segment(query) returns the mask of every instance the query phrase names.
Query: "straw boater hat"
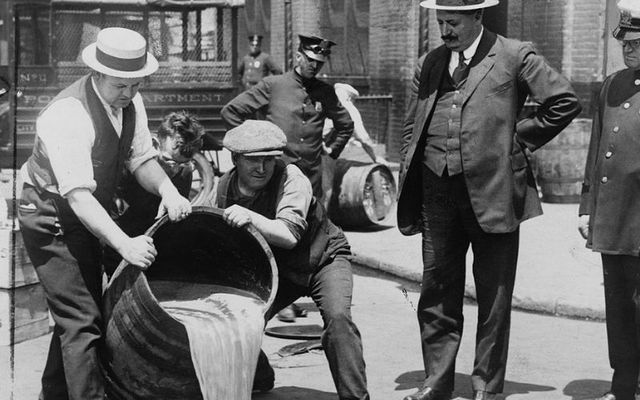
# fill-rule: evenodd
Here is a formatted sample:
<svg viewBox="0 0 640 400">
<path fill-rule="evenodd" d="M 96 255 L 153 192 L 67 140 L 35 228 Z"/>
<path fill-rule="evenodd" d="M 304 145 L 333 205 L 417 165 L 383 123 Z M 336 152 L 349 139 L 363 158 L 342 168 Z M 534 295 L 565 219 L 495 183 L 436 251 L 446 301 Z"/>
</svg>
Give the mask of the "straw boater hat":
<svg viewBox="0 0 640 400">
<path fill-rule="evenodd" d="M 264 120 L 246 120 L 240 125 L 228 131 L 225 135 L 223 141 L 223 146 L 233 153 L 237 153 L 246 156 L 273 156 L 282 155 L 287 143 L 287 139 L 284 133 L 278 126 L 271 122 Z"/>
<path fill-rule="evenodd" d="M 620 20 L 618 25 L 613 32 L 614 39 L 623 40 L 633 40 L 640 39 L 640 2 L 637 0 L 621 0 L 618 2 L 618 6 L 620 13 Z"/>
<path fill-rule="evenodd" d="M 499 4 L 499 0 L 428 0 L 420 2 L 420 6 L 438 10 L 459 11 L 480 9 L 494 6 Z"/>
<path fill-rule="evenodd" d="M 100 31 L 97 36 L 96 42 L 86 47 L 82 53 L 82 58 L 85 63 L 94 70 L 107 75 L 122 78 L 139 78 L 147 76 L 155 72 L 158 68 L 158 63 L 154 56 L 146 51 L 146 41 L 143 36 L 136 32 L 125 28 L 111 27 Z"/>
</svg>

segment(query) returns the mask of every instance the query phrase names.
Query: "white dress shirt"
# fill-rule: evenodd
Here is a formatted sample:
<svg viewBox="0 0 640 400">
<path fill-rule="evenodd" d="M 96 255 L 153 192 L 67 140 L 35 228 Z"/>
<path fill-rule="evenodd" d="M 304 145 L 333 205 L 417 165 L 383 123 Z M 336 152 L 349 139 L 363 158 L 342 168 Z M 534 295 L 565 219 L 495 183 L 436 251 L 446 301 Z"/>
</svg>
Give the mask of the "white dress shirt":
<svg viewBox="0 0 640 400">
<path fill-rule="evenodd" d="M 475 54 L 482 36 L 484 28 L 482 27 L 480 32 L 476 39 L 472 43 L 469 47 L 462 52 L 465 58 L 464 63 L 468 65 Z M 451 77 L 455 69 L 459 63 L 459 59 L 458 52 L 451 52 L 451 55 L 449 63 L 448 70 Z"/>
<path fill-rule="evenodd" d="M 58 183 L 58 191 L 64 198 L 71 190 L 79 188 L 86 188 L 93 192 L 96 188 L 91 157 L 92 150 L 95 139 L 95 132 L 90 115 L 79 100 L 70 96 L 59 100 L 49 106 L 38 118 L 36 122 L 36 129 L 37 135 L 43 143 L 55 177 Z M 125 162 L 125 166 L 132 172 L 145 162 L 157 155 L 157 150 L 153 147 L 146 112 L 141 95 L 137 93 L 132 100 L 136 111 L 135 131 L 131 146 L 131 156 Z M 116 132 L 120 137 L 122 130 L 122 109 L 118 109 L 115 116 L 110 106 L 103 100 L 91 77 L 91 82 Z M 21 170 L 21 176 L 24 182 L 32 184 L 24 164 Z"/>
</svg>

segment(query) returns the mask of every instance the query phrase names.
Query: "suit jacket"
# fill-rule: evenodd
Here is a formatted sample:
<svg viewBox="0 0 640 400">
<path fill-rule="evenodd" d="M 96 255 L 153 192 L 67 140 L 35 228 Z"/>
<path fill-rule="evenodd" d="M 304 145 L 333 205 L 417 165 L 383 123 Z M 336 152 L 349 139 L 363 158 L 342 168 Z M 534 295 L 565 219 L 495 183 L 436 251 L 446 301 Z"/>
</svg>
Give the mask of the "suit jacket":
<svg viewBox="0 0 640 400">
<path fill-rule="evenodd" d="M 482 229 L 490 233 L 512 232 L 522 221 L 542 213 L 534 177 L 525 151 L 534 151 L 557 135 L 582 109 L 568 80 L 553 69 L 536 52 L 530 43 L 504 38 L 485 29 L 477 50 L 469 65 L 470 71 L 463 90 L 460 142 L 463 173 L 473 210 Z M 421 172 L 426 131 L 432 116 L 441 80 L 446 76 L 451 51 L 443 45 L 421 57 L 416 68 L 411 88 L 411 96 L 402 134 L 401 159 L 397 216 L 399 229 L 405 236 L 421 232 L 421 216 L 422 194 Z M 517 121 L 518 116 L 528 95 L 541 106 L 533 117 Z"/>
<path fill-rule="evenodd" d="M 640 252 L 640 160 L 640 86 L 635 84 L 640 78 L 640 71 L 626 69 L 615 73 L 606 79 L 600 93 L 597 112 L 594 114 L 591 137 L 587 159 L 579 213 L 590 216 L 587 247 L 605 254 L 638 256 Z"/>
</svg>

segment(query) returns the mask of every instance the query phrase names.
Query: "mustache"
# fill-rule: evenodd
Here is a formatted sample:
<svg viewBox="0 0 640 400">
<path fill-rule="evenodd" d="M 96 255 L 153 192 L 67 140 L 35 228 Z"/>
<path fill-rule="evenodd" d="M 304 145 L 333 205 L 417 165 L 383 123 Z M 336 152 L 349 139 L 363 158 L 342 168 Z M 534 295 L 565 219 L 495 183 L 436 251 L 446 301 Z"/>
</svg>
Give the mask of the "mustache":
<svg viewBox="0 0 640 400">
<path fill-rule="evenodd" d="M 457 36 L 455 35 L 445 35 L 440 37 L 442 38 L 440 39 L 445 40 L 456 40 L 457 38 Z"/>
</svg>

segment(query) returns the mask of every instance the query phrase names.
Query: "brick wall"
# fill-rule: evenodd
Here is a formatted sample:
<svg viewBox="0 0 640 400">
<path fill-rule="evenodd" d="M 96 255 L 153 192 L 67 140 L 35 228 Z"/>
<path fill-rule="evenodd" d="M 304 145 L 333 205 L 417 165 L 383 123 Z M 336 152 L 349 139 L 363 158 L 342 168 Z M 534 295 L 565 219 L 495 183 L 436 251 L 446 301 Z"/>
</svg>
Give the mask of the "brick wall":
<svg viewBox="0 0 640 400">
<path fill-rule="evenodd" d="M 592 101 L 603 77 L 604 53 L 604 35 L 606 0 L 547 0 L 541 1 L 509 0 L 509 11 L 508 36 L 522 40 L 532 41 L 540 54 L 546 58 L 551 65 L 570 79 L 583 105 L 583 117 L 590 117 L 593 111 Z"/>
<path fill-rule="evenodd" d="M 409 87 L 418 55 L 419 26 L 419 9 L 417 0 L 405 1 L 371 0 L 370 5 L 370 25 L 369 29 L 370 39 L 369 59 L 370 65 L 370 92 L 375 93 L 388 93 L 393 96 L 387 141 L 387 155 L 390 160 L 395 161 L 399 160 L 400 137 L 404 116 L 407 106 Z"/>
</svg>

